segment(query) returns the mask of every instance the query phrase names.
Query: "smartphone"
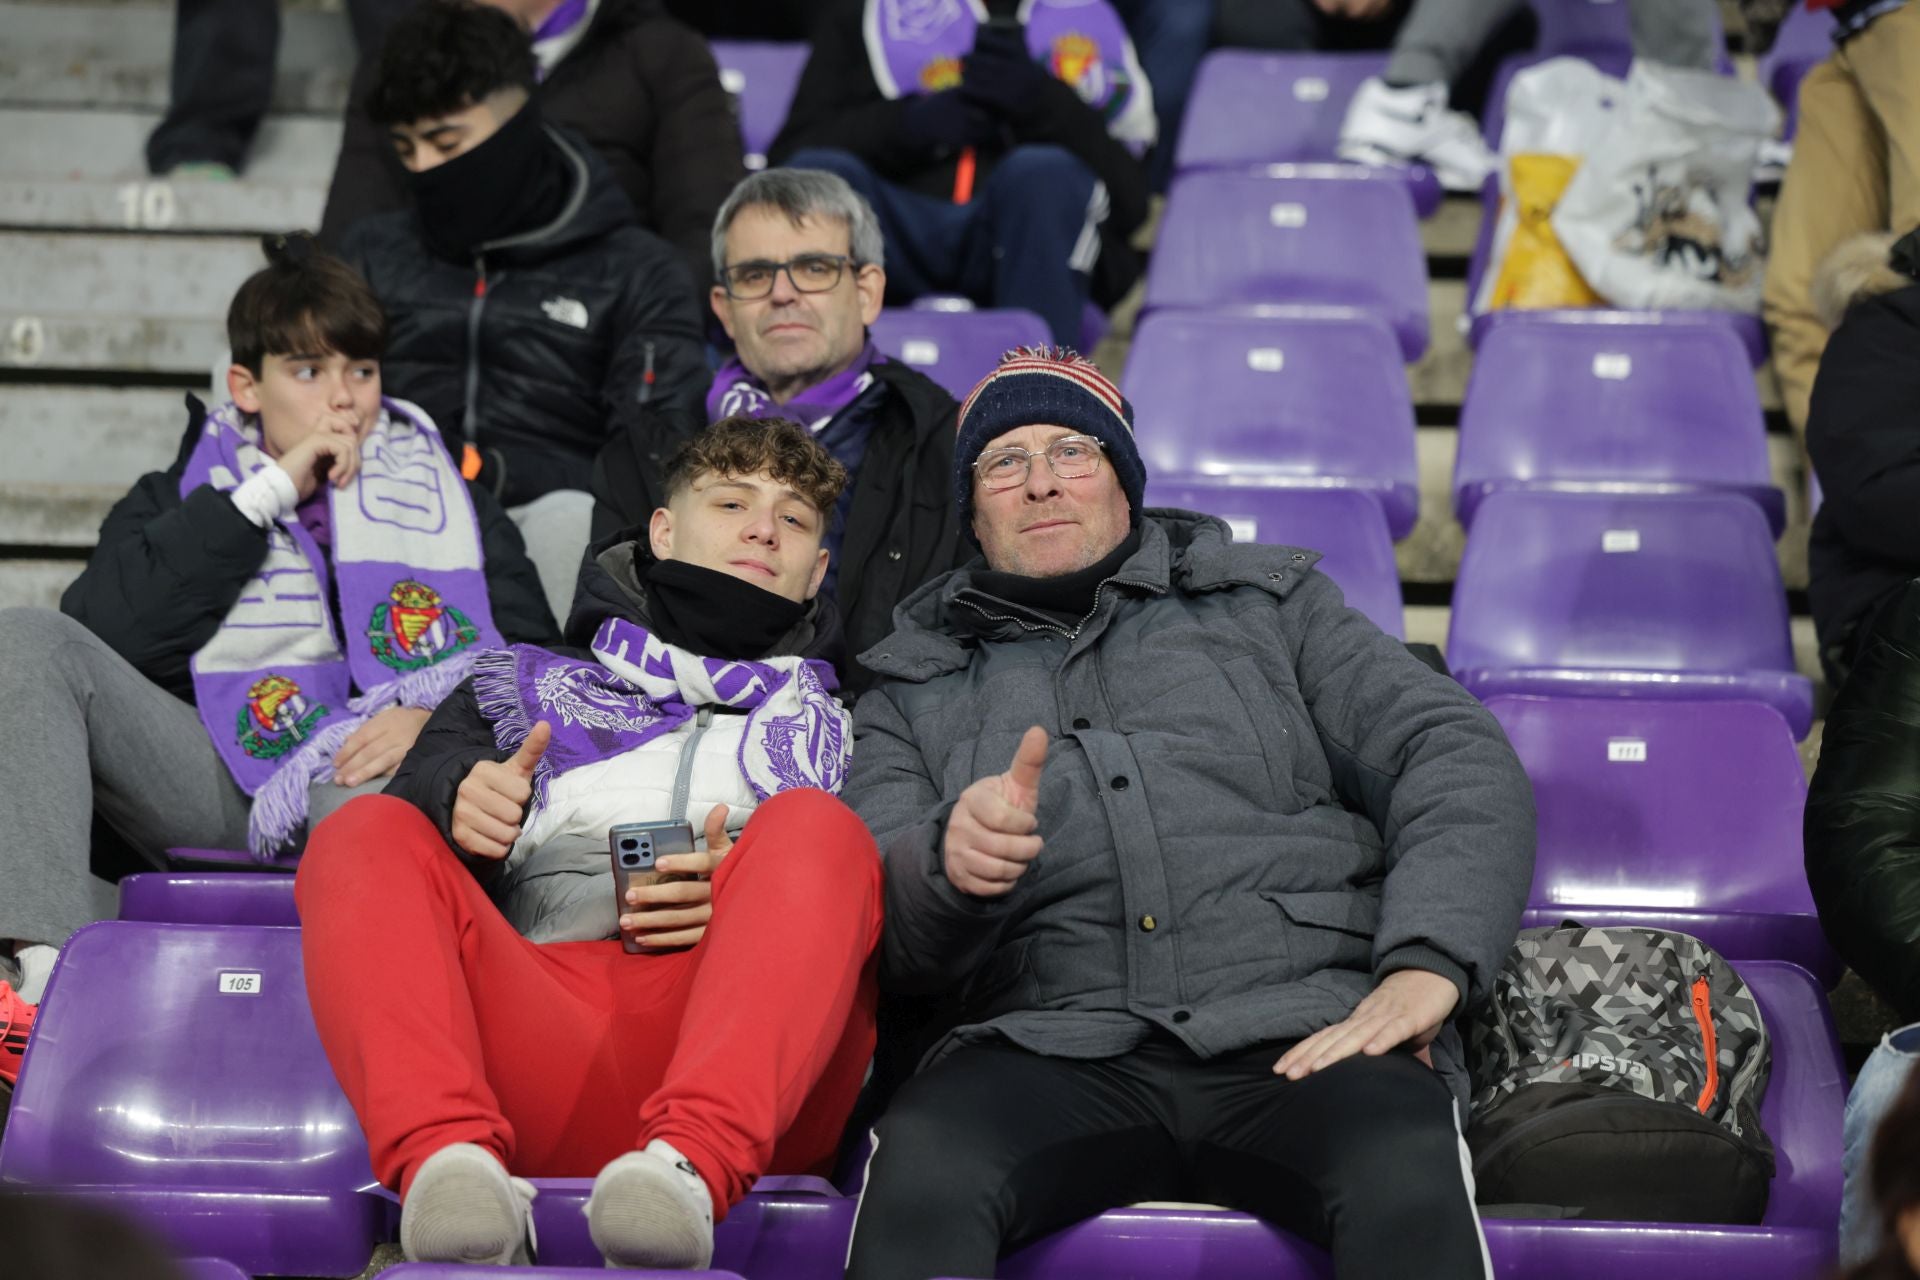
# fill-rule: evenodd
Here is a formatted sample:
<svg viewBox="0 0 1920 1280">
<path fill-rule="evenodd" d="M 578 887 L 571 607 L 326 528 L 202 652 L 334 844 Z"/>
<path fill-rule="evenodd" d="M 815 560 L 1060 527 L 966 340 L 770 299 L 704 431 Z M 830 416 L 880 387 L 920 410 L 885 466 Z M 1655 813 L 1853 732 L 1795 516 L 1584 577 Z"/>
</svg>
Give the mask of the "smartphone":
<svg viewBox="0 0 1920 1280">
<path fill-rule="evenodd" d="M 695 851 L 694 835 L 690 823 L 683 821 L 654 821 L 618 824 L 609 829 L 609 843 L 616 900 L 616 920 L 629 910 L 626 896 L 635 875 L 653 871 L 659 856 L 691 853 Z M 622 933 L 623 949 L 630 954 L 640 954 L 643 950 L 638 942 Z"/>
</svg>

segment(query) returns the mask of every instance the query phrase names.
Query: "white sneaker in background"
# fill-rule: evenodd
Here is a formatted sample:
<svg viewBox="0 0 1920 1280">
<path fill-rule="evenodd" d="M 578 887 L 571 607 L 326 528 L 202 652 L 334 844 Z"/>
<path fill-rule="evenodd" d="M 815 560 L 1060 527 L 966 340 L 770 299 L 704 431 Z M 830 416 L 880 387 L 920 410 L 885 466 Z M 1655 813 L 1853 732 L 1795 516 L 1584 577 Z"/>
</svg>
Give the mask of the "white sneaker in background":
<svg viewBox="0 0 1920 1280">
<path fill-rule="evenodd" d="M 1451 191 L 1478 192 L 1497 160 L 1485 143 L 1475 122 L 1468 115 L 1448 109 L 1446 85 L 1436 83 L 1394 89 L 1376 76 L 1363 81 L 1350 104 L 1342 126 L 1338 153 L 1342 159 L 1377 166 L 1401 166 L 1418 162 L 1431 168 L 1443 187 Z"/>
</svg>

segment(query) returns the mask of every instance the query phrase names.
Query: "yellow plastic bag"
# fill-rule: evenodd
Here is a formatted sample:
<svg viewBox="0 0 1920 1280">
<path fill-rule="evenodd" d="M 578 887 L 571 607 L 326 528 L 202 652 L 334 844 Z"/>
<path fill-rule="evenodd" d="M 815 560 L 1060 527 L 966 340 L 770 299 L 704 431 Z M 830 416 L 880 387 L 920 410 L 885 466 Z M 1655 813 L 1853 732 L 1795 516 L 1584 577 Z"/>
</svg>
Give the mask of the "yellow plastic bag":
<svg viewBox="0 0 1920 1280">
<path fill-rule="evenodd" d="M 1578 156 L 1534 153 L 1513 155 L 1510 160 L 1510 181 L 1516 208 L 1516 222 L 1497 277 L 1490 304 L 1491 309 L 1575 308 L 1603 305 L 1605 300 L 1589 286 L 1560 244 L 1549 221 L 1555 207 L 1580 164 Z"/>
</svg>

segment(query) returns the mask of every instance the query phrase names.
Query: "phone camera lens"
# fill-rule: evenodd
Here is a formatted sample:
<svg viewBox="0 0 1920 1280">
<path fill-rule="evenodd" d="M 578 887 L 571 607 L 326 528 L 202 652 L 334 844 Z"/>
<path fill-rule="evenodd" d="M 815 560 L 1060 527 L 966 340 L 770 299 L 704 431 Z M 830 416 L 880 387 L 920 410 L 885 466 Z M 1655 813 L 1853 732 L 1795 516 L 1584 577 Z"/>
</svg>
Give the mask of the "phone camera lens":
<svg viewBox="0 0 1920 1280">
<path fill-rule="evenodd" d="M 634 838 L 623 838 L 620 842 L 620 848 L 624 851 L 630 852 L 635 850 L 639 847 L 638 843 Z"/>
<path fill-rule="evenodd" d="M 642 860 L 637 853 L 627 852 L 621 855 L 621 864 L 625 867 L 631 868 L 640 866 Z"/>
</svg>

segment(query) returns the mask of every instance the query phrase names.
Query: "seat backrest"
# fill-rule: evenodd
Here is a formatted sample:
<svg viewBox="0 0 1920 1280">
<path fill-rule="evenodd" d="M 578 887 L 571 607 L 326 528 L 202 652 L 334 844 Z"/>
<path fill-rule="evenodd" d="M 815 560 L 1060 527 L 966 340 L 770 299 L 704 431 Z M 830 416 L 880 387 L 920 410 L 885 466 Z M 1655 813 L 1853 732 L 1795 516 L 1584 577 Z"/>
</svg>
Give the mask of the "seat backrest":
<svg viewBox="0 0 1920 1280">
<path fill-rule="evenodd" d="M 1466 545 L 1452 600 L 1448 655 L 1452 669 L 1550 668 L 1644 672 L 1731 673 L 1794 670 L 1783 587 L 1769 530 L 1757 506 L 1743 497 L 1715 492 L 1651 496 L 1503 491 L 1483 500 Z"/>
<path fill-rule="evenodd" d="M 748 168 L 764 167 L 766 154 L 783 125 L 811 48 L 806 42 L 751 42 L 715 40 L 710 43 L 724 87 L 737 102 L 743 147 L 748 157 Z"/>
<path fill-rule="evenodd" d="M 1280 177 L 1234 172 L 1198 171 L 1175 178 L 1149 268 L 1145 307 L 1207 308 L 1260 307 L 1357 310 L 1376 315 L 1392 326 L 1407 361 L 1417 359 L 1428 342 L 1426 261 L 1412 198 L 1404 183 L 1345 177 Z"/>
<path fill-rule="evenodd" d="M 1530 904 L 1569 910 L 1598 905 L 1691 911 L 1811 914 L 1814 908 L 1804 869 L 1801 821 L 1806 785 L 1792 733 L 1779 711 L 1758 702 L 1496 696 L 1486 704 L 1504 728 L 1532 782 L 1538 815 L 1536 870 Z"/>
<path fill-rule="evenodd" d="M 109 921 L 82 928 L 66 944 L 43 1003 L 0 1149 L 0 1184 L 60 1188 L 116 1186 L 222 1188 L 255 1192 L 350 1191 L 373 1182 L 365 1139 L 322 1050 L 308 1005 L 298 930 Z"/>
<path fill-rule="evenodd" d="M 1199 476 L 1289 484 L 1341 483 L 1400 492 L 1388 517 L 1396 537 L 1408 531 L 1418 507 L 1413 407 L 1395 339 L 1382 320 L 1365 314 L 1315 319 L 1162 310 L 1140 320 L 1121 385 L 1135 408 L 1137 438 L 1151 474 Z"/>
<path fill-rule="evenodd" d="M 1363 80 L 1383 73 L 1389 56 L 1383 52 L 1327 53 L 1288 52 L 1272 53 L 1218 48 L 1203 58 L 1187 103 L 1175 157 L 1176 171 L 1291 162 L 1336 160 L 1340 130 L 1349 102 Z"/>
<path fill-rule="evenodd" d="M 941 310 L 885 308 L 870 329 L 877 349 L 921 372 L 944 387 L 958 399 L 964 399 L 978 380 L 994 369 L 1003 353 L 1018 346 L 1050 343 L 1048 326 L 1037 314 L 1021 309 Z"/>
<path fill-rule="evenodd" d="M 1772 487 L 1763 415 L 1745 348 L 1731 330 L 1719 326 L 1579 325 L 1527 321 L 1518 316 L 1488 331 L 1476 356 L 1462 411 L 1455 481 L 1466 520 L 1482 486 L 1503 481 Z"/>
<path fill-rule="evenodd" d="M 1379 628 L 1398 639 L 1405 637 L 1402 597 L 1393 546 L 1379 503 L 1367 493 L 1351 489 L 1238 485 L 1215 479 L 1153 476 L 1148 482 L 1146 504 L 1173 507 L 1219 516 L 1232 528 L 1234 541 L 1295 546 L 1321 552 L 1318 568 L 1338 583 L 1349 605 L 1367 615 Z"/>
</svg>

